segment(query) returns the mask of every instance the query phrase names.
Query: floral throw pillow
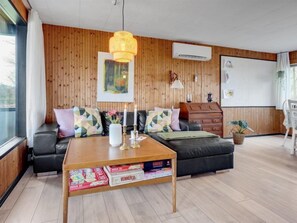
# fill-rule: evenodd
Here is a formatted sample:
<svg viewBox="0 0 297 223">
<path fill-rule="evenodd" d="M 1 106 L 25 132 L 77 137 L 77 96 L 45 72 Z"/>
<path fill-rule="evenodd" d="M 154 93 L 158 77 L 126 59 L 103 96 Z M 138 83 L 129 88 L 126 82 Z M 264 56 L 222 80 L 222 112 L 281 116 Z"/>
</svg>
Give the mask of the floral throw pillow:
<svg viewBox="0 0 297 223">
<path fill-rule="evenodd" d="M 172 130 L 170 127 L 171 122 L 171 118 L 172 112 L 169 110 L 165 110 L 161 111 L 149 111 L 148 114 L 146 121 L 145 130 L 146 133 L 153 132 L 172 132 Z"/>
<path fill-rule="evenodd" d="M 74 125 L 75 137 L 85 137 L 98 134 L 101 134 L 103 129 L 101 119 L 99 112 L 99 109 L 95 108 L 85 108 L 75 107 L 73 108 L 74 116 Z"/>
</svg>

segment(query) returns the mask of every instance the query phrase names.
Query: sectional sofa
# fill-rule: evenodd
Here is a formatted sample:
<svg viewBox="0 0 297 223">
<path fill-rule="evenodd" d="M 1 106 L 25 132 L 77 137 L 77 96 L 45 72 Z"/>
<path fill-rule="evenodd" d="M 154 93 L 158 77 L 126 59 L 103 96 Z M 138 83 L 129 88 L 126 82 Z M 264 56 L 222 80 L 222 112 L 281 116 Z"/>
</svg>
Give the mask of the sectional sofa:
<svg viewBox="0 0 297 223">
<path fill-rule="evenodd" d="M 196 174 L 233 168 L 233 159 L 234 145 L 229 141 L 219 138 L 206 138 L 184 139 L 169 141 L 164 140 L 155 133 L 149 133 L 149 136 L 160 142 L 176 152 L 177 154 L 177 175 L 180 176 Z M 72 137 L 58 138 L 58 127 L 57 123 L 53 123 L 49 124 L 43 124 L 37 131 L 34 136 L 34 143 L 32 159 L 33 161 L 33 168 L 35 173 L 54 171 L 61 171 L 65 152 L 66 152 L 69 141 Z M 194 123 L 189 123 L 184 120 L 179 120 L 181 131 L 197 131 L 201 130 L 201 125 Z M 146 111 L 138 111 L 137 122 L 137 128 L 140 133 L 144 133 L 147 114 Z M 108 136 L 110 122 L 105 117 L 105 112 L 100 112 L 103 129 L 102 136 L 90 136 L 93 137 L 101 137 Z M 133 131 L 133 113 L 128 112 L 127 117 L 127 132 Z"/>
</svg>

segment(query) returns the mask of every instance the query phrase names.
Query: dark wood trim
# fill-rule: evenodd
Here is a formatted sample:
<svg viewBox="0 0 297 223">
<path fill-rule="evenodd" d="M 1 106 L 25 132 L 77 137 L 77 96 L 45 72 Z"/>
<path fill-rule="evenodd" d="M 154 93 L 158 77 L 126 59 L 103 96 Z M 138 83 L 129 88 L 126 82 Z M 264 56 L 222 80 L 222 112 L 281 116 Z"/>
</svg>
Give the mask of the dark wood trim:
<svg viewBox="0 0 297 223">
<path fill-rule="evenodd" d="M 273 133 L 271 134 L 266 134 L 252 135 L 245 135 L 245 137 L 259 137 L 264 136 L 279 135 L 284 135 L 286 134 L 278 133 Z M 230 139 L 234 138 L 231 136 L 227 136 L 229 137 L 222 137 L 225 139 Z"/>
</svg>

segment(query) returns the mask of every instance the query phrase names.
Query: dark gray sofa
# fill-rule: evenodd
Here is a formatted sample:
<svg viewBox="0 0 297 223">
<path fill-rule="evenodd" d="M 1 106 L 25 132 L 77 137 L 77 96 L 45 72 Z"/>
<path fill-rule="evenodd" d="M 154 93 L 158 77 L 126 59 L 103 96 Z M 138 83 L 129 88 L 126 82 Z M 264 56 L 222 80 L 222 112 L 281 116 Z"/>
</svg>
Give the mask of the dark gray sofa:
<svg viewBox="0 0 297 223">
<path fill-rule="evenodd" d="M 233 168 L 233 157 L 234 145 L 228 141 L 220 138 L 186 139 L 182 140 L 166 141 L 161 138 L 156 134 L 151 133 L 148 135 L 177 152 L 177 175 L 180 176 L 189 175 L 208 172 L 213 172 L 220 170 Z M 73 137 L 58 139 L 58 125 L 54 123 L 52 124 L 43 124 L 37 131 L 34 136 L 33 159 L 33 168 L 35 173 L 54 171 L 62 171 L 62 164 L 69 140 Z M 194 123 L 189 123 L 184 120 L 180 120 L 180 127 L 182 131 L 194 131 L 201 130 L 201 125 Z M 139 133 L 143 133 L 144 131 L 146 118 L 146 111 L 138 111 L 137 126 Z M 103 128 L 102 136 L 107 136 L 109 132 L 109 121 L 105 119 L 105 112 L 101 112 L 101 117 Z M 129 133 L 133 128 L 133 113 L 128 112 L 127 117 L 127 132 Z M 91 136 L 95 138 L 99 136 Z"/>
</svg>

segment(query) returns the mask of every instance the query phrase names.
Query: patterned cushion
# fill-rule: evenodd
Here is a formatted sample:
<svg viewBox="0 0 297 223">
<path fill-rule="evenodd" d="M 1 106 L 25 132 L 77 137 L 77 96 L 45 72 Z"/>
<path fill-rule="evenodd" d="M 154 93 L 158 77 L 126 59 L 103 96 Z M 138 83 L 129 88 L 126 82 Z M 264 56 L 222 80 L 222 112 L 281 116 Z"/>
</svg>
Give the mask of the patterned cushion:
<svg viewBox="0 0 297 223">
<path fill-rule="evenodd" d="M 146 133 L 151 132 L 171 132 L 172 130 L 170 127 L 171 122 L 171 118 L 172 112 L 169 110 L 166 110 L 162 111 L 149 111 L 148 114 L 146 121 L 145 130 Z"/>
<path fill-rule="evenodd" d="M 74 125 L 75 137 L 84 137 L 97 134 L 101 134 L 103 129 L 99 112 L 99 109 L 95 108 L 85 108 L 75 107 L 73 108 L 74 116 Z"/>
<path fill-rule="evenodd" d="M 176 109 L 165 108 L 155 107 L 155 109 L 153 110 L 157 111 L 170 110 L 172 113 L 171 121 L 171 125 L 170 126 L 172 130 L 177 131 L 181 131 L 179 122 L 179 118 L 180 108 Z"/>
</svg>

